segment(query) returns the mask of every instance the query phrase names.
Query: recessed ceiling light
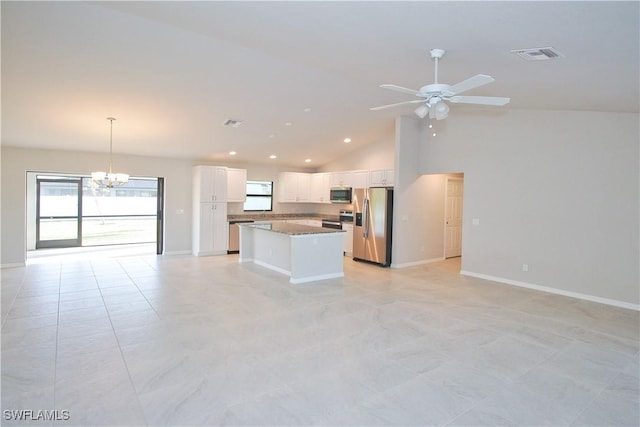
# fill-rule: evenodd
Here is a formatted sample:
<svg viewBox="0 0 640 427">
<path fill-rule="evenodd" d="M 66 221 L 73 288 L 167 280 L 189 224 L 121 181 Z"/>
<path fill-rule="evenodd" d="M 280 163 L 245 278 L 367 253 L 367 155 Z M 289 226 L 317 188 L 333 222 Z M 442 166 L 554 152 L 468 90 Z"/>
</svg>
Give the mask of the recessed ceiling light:
<svg viewBox="0 0 640 427">
<path fill-rule="evenodd" d="M 344 139 L 344 143 L 349 143 L 351 142 L 351 138 L 348 138 L 348 137 Z"/>
<path fill-rule="evenodd" d="M 311 161 L 312 160 L 308 158 L 306 159 L 305 160 L 306 163 L 310 163 Z"/>
<path fill-rule="evenodd" d="M 271 133 L 270 135 L 269 133 L 269 138 L 274 138 L 277 136 L 273 133 Z"/>
<path fill-rule="evenodd" d="M 235 151 L 231 151 L 230 150 L 229 155 L 234 156 L 238 153 Z"/>
<path fill-rule="evenodd" d="M 311 108 L 308 107 L 303 110 L 305 113 L 311 112 Z"/>
<path fill-rule="evenodd" d="M 276 159 L 277 157 L 277 156 L 273 154 L 268 157 L 271 159 Z"/>
<path fill-rule="evenodd" d="M 285 126 L 291 126 L 294 124 L 291 122 L 287 122 L 286 121 Z"/>
</svg>

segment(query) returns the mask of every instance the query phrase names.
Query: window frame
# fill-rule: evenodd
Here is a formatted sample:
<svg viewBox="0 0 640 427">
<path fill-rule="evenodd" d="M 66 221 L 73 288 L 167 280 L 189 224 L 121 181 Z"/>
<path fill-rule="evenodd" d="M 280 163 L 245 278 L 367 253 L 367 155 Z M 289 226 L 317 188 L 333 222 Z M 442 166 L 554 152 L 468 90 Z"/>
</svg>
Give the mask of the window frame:
<svg viewBox="0 0 640 427">
<path fill-rule="evenodd" d="M 260 180 L 247 180 L 245 188 L 246 199 L 243 205 L 243 212 L 273 212 L 273 203 L 274 185 L 274 181 Z M 253 197 L 258 198 L 269 198 L 270 202 L 270 209 L 246 209 L 246 205 L 248 200 Z M 248 192 L 247 189 L 249 183 L 270 184 L 270 188 L 271 190 L 270 194 L 253 194 Z"/>
</svg>

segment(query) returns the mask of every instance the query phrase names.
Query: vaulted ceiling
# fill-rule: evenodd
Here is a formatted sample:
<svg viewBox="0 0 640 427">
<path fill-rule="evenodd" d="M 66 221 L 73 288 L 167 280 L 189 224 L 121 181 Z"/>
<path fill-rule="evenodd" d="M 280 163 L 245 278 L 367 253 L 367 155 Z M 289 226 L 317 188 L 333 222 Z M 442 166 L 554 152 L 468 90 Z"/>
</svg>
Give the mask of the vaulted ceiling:
<svg viewBox="0 0 640 427">
<path fill-rule="evenodd" d="M 507 107 L 452 106 L 450 114 L 498 108 L 639 112 L 639 2 L 151 2 L 1 2 L 2 34 L 2 145 L 102 152 L 108 149 L 109 116 L 114 116 L 114 153 L 245 162 L 267 162 L 302 167 L 317 167 L 364 145 L 393 135 L 394 117 L 400 114 L 413 114 L 413 106 L 370 112 L 369 107 L 409 100 L 412 96 L 380 89 L 379 84 L 390 83 L 416 89 L 435 80 L 429 49 L 440 48 L 447 50 L 440 64 L 439 81 L 452 84 L 477 74 L 492 75 L 496 82 L 465 94 L 512 97 Z M 510 52 L 515 49 L 552 46 L 565 56 L 547 61 L 526 61 Z M 229 118 L 243 121 L 237 128 L 222 125 Z"/>
</svg>

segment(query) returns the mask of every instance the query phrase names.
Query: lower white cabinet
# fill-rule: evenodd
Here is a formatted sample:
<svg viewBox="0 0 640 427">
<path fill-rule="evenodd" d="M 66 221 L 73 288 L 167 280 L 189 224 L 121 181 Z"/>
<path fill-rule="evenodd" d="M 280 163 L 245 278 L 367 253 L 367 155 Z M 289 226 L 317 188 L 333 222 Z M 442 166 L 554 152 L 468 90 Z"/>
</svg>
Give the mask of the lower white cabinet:
<svg viewBox="0 0 640 427">
<path fill-rule="evenodd" d="M 215 203 L 200 203 L 198 207 L 194 209 L 192 245 L 192 251 L 195 256 L 202 256 L 222 254 L 226 254 L 228 243 L 227 205 L 225 201 Z"/>
<path fill-rule="evenodd" d="M 353 232 L 354 228 L 353 224 L 349 224 L 343 223 L 341 228 L 345 231 L 344 236 L 344 249 L 345 255 L 352 256 L 353 248 Z"/>
</svg>

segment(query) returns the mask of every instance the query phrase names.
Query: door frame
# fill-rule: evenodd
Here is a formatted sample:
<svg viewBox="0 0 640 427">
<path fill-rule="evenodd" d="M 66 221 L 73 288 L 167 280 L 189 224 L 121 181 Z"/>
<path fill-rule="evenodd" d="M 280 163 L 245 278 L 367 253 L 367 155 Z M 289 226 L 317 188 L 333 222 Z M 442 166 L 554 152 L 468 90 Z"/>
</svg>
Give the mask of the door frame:
<svg viewBox="0 0 640 427">
<path fill-rule="evenodd" d="M 80 224 L 78 244 L 61 246 L 55 246 L 47 245 L 46 240 L 44 244 L 39 244 L 39 189 L 38 180 L 45 181 L 59 181 L 66 182 L 80 180 L 80 192 L 82 192 L 82 180 L 90 177 L 85 174 L 65 173 L 34 170 L 29 170 L 25 172 L 26 190 L 26 213 L 25 224 L 26 252 L 34 250 L 61 247 L 82 247 L 82 211 L 79 212 Z M 164 177 L 138 177 L 142 179 L 148 178 L 151 179 L 157 179 L 157 209 L 156 216 L 157 220 L 156 233 L 156 252 L 159 256 L 164 253 L 164 246 L 165 226 L 164 222 L 165 200 L 165 194 L 166 182 Z M 80 205 L 82 202 L 82 194 L 80 194 Z M 42 175 L 47 176 L 43 178 L 37 177 Z"/>
<path fill-rule="evenodd" d="M 156 195 L 157 203 L 157 211 L 156 242 L 156 254 L 161 256 L 164 252 L 164 190 L 165 186 L 164 177 L 157 177 Z"/>
<path fill-rule="evenodd" d="M 444 235 L 443 244 L 443 259 L 459 257 L 457 256 L 447 257 L 447 225 L 448 209 L 449 181 L 459 181 L 463 184 L 462 202 L 464 207 L 464 176 L 446 176 L 445 180 L 444 203 L 444 218 L 443 231 Z M 463 220 L 464 216 L 462 216 L 461 223 L 461 233 L 460 237 L 461 251 L 460 258 L 462 255 L 463 227 Z"/>
<path fill-rule="evenodd" d="M 36 178 L 36 213 L 35 245 L 36 249 L 55 248 L 82 247 L 82 177 L 73 177 L 56 179 L 54 178 Z M 77 187 L 77 203 L 78 209 L 75 217 L 77 221 L 77 239 L 52 240 L 40 241 L 40 225 L 41 217 L 40 213 L 41 201 L 41 196 L 40 191 L 42 182 L 76 183 Z M 75 218 L 71 216 L 59 217 L 62 218 Z"/>
</svg>

